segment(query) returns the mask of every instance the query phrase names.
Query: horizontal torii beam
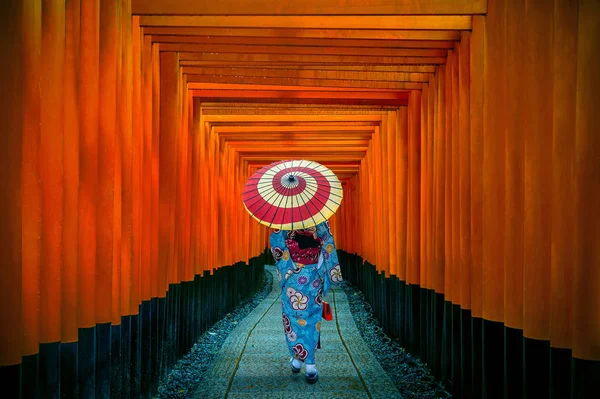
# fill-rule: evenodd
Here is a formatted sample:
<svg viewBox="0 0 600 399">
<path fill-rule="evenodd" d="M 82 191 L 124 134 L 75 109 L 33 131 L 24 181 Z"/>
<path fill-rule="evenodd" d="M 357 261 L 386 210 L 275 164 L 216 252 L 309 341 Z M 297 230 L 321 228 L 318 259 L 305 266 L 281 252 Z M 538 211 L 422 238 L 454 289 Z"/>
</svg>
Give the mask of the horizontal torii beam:
<svg viewBox="0 0 600 399">
<path fill-rule="evenodd" d="M 487 0 L 344 0 L 305 0 L 301 1 L 293 0 L 177 0 L 132 0 L 132 14 L 147 15 L 298 15 L 302 14 L 319 16 L 320 15 L 448 15 L 486 14 L 487 10 Z"/>
<path fill-rule="evenodd" d="M 225 37 L 261 37 L 284 38 L 311 38 L 334 39 L 387 40 L 443 40 L 458 41 L 461 37 L 461 32 L 456 30 L 441 30 L 437 29 L 425 30 L 397 29 L 379 29 L 375 30 L 359 29 L 293 29 L 288 27 L 284 28 L 269 28 L 263 27 L 249 28 L 211 27 L 147 26 L 142 29 L 145 35 L 169 35 Z"/>
<path fill-rule="evenodd" d="M 395 15 L 391 16 L 373 15 L 364 15 L 359 18 L 347 15 L 342 16 L 334 15 L 321 16 L 305 15 L 280 15 L 276 16 L 252 15 L 193 15 L 189 16 L 177 15 L 154 15 L 150 16 L 142 15 L 140 19 L 140 26 L 207 27 L 254 28 L 285 28 L 308 29 L 371 29 L 375 30 L 384 29 L 445 30 L 472 30 L 472 17 L 468 15 Z"/>
</svg>

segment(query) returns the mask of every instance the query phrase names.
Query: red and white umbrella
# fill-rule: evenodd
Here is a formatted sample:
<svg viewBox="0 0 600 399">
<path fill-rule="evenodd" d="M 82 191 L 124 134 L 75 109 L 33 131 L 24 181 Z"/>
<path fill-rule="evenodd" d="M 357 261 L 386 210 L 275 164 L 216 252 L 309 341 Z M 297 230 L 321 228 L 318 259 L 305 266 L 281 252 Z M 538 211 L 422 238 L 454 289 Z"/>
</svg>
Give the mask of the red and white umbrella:
<svg viewBox="0 0 600 399">
<path fill-rule="evenodd" d="M 330 218 L 336 211 L 340 205 L 343 197 L 342 185 L 336 175 L 328 168 L 314 161 L 302 160 L 293 160 L 289 161 L 279 161 L 262 168 L 254 173 L 246 182 L 242 198 L 245 207 L 252 217 L 261 223 L 275 229 L 288 230 L 296 230 L 314 226 Z"/>
</svg>

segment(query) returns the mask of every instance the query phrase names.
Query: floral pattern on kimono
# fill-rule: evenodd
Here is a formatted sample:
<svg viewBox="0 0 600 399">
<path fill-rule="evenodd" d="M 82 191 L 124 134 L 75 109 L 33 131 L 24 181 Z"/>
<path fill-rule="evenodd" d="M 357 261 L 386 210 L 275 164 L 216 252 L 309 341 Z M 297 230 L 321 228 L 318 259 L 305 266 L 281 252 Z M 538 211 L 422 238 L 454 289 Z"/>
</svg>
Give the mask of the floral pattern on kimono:
<svg viewBox="0 0 600 399">
<path fill-rule="evenodd" d="M 316 226 L 305 229 L 290 231 L 275 230 L 270 237 L 271 252 L 275 260 L 282 300 L 282 318 L 286 340 L 291 356 L 311 364 L 315 363 L 315 351 L 319 347 L 323 297 L 329 291 L 333 284 L 339 283 L 342 279 L 335 244 L 327 221 Z"/>
</svg>

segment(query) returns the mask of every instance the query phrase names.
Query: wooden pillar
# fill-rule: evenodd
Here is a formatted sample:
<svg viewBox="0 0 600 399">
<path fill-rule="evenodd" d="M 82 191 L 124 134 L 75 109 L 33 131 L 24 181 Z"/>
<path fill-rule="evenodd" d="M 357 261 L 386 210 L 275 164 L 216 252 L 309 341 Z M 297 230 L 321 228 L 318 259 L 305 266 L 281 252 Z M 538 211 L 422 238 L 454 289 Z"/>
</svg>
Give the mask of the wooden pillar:
<svg viewBox="0 0 600 399">
<path fill-rule="evenodd" d="M 64 124 L 63 91 L 65 36 L 65 3 L 60 0 L 42 2 L 42 63 L 41 96 L 40 177 L 42 192 L 41 258 L 45 264 L 40 269 L 40 343 L 51 343 L 61 341 L 61 284 L 63 205 L 63 146 Z M 54 365 L 59 368 L 59 357 L 49 353 L 47 357 L 42 353 L 42 361 L 53 361 L 53 365 L 45 365 L 41 368 L 53 371 Z"/>
<path fill-rule="evenodd" d="M 407 229 L 409 185 L 409 152 L 410 130 L 409 132 L 410 118 L 407 106 L 401 106 L 397 112 L 397 120 L 398 128 L 394 135 L 397 137 L 395 155 L 397 166 L 395 183 L 398 188 L 397 193 L 397 197 L 395 206 L 396 230 L 391 233 L 396 235 L 397 249 L 397 262 L 399 270 L 396 275 L 403 281 L 407 282 L 407 241 L 409 233 Z"/>
<path fill-rule="evenodd" d="M 547 132 L 552 132 L 552 104 L 553 85 L 552 68 L 539 68 L 539 65 L 552 65 L 552 59 L 552 25 L 552 19 L 547 16 L 553 13 L 553 3 L 537 1 L 527 6 L 526 17 L 528 29 L 525 53 L 527 57 L 525 65 L 527 84 L 523 86 L 525 100 L 523 110 L 527 116 L 524 132 L 524 155 L 525 193 L 524 206 L 526 210 L 524 217 L 523 247 L 525 267 L 523 271 L 523 306 L 524 336 L 539 340 L 549 340 L 550 268 L 551 218 L 552 179 L 551 170 L 548 166 L 552 164 L 552 143 Z"/>
<path fill-rule="evenodd" d="M 40 290 L 40 269 L 41 265 L 40 250 L 42 196 L 40 177 L 40 107 L 41 51 L 42 47 L 41 34 L 42 27 L 41 12 L 41 0 L 22 2 L 23 24 L 22 29 L 4 20 L 1 26 L 16 30 L 14 34 L 23 36 L 22 53 L 9 52 L 4 46 L 12 40 L 11 36 L 4 31 L 1 36 L 8 41 L 3 42 L 3 53 L 9 54 L 17 67 L 22 64 L 22 75 L 19 79 L 23 84 L 22 93 L 15 88 L 6 92 L 16 96 L 22 95 L 22 104 L 12 100 L 11 106 L 3 105 L 3 110 L 10 110 L 14 115 L 3 115 L 9 120 L 10 134 L 16 134 L 11 130 L 21 127 L 14 125 L 16 117 L 22 125 L 22 148 L 20 141 L 16 142 L 22 150 L 22 242 L 13 241 L 20 251 L 22 246 L 22 284 L 21 280 L 21 265 L 18 265 L 19 279 L 18 285 L 7 276 L 3 275 L 1 280 L 11 282 L 11 287 L 1 287 L 9 298 L 9 304 L 14 304 L 14 310 L 20 317 L 21 311 L 19 303 L 22 298 L 22 335 L 23 339 L 22 354 L 26 356 L 38 353 L 40 338 L 40 317 L 39 312 Z M 6 336 L 3 331 L 1 345 L 12 343 L 12 349 L 6 349 L 2 346 L 2 353 L 18 353 L 18 359 L 20 363 L 21 347 L 14 340 Z M 15 287 L 22 287 L 22 294 L 18 290 L 19 302 L 15 303 L 10 294 Z M 17 265 L 10 263 L 4 268 L 8 272 L 16 272 Z M 2 72 L 2 78 L 13 79 L 11 73 Z M 8 212 L 10 203 L 3 202 L 2 209 Z M 10 227 L 3 215 L 2 228 Z M 3 150 L 12 151 L 7 145 L 2 143 Z M 2 16 L 10 17 L 10 13 L 2 11 Z M 11 87 L 4 80 L 1 87 Z M 2 159 L 8 161 L 7 154 L 2 153 Z M 6 178 L 13 176 L 6 171 Z M 21 165 L 14 171 L 19 173 Z M 3 361 L 0 365 L 7 365 Z"/>
<path fill-rule="evenodd" d="M 410 96 L 408 110 L 408 149 L 407 153 L 408 159 L 408 190 L 407 219 L 408 231 L 407 235 L 406 272 L 406 283 L 411 284 L 420 285 L 419 272 L 421 256 L 420 248 L 421 244 L 421 205 L 420 207 L 421 195 L 422 160 L 421 153 L 422 144 L 421 137 L 421 133 L 423 125 L 422 120 L 422 91 L 412 90 Z"/>
<path fill-rule="evenodd" d="M 590 382 L 595 374 L 589 371 L 598 371 L 597 361 L 600 360 L 600 316 L 598 312 L 600 304 L 600 220 L 598 205 L 600 201 L 600 164 L 597 159 L 600 148 L 600 139 L 597 122 L 597 107 L 600 91 L 600 80 L 597 72 L 600 66 L 600 50 L 597 38 L 600 34 L 600 6 L 597 1 L 579 0 L 578 27 L 576 109 L 576 128 L 575 132 L 576 148 L 576 237 L 577 246 L 573 270 L 574 280 L 574 323 L 573 358 L 596 361 L 595 369 L 590 365 L 587 374 L 581 374 L 582 378 L 576 381 L 575 392 L 584 392 L 583 388 L 593 392 L 593 387 L 586 386 L 586 376 Z"/>
<path fill-rule="evenodd" d="M 470 60 L 470 32 L 465 32 L 462 37 L 459 50 L 458 79 L 458 91 L 459 95 L 458 110 L 458 169 L 459 180 L 458 184 L 459 198 L 459 254 L 458 258 L 460 266 L 460 304 L 463 309 L 471 309 L 470 292 L 471 252 L 470 227 L 471 190 L 470 183 L 471 164 L 470 159 L 471 152 L 470 147 L 470 70 L 469 66 Z"/>
<path fill-rule="evenodd" d="M 190 219 L 191 261 L 194 274 L 201 274 L 200 260 L 202 249 L 201 245 L 199 224 L 200 222 L 201 198 L 201 184 L 200 177 L 201 171 L 200 156 L 200 135 L 199 122 L 200 116 L 196 104 L 192 96 L 189 101 L 190 112 L 189 116 L 190 120 L 190 133 L 192 137 L 191 152 L 192 159 L 191 168 L 191 185 L 190 190 L 191 198 Z"/>
<path fill-rule="evenodd" d="M 446 126 L 446 70 L 447 66 L 440 66 L 437 73 L 436 110 L 436 116 L 433 139 L 433 147 L 434 203 L 434 228 L 432 233 L 433 241 L 433 288 L 437 294 L 445 294 L 445 244 L 444 240 L 445 234 L 445 167 L 445 151 L 447 143 L 445 134 Z"/>
<path fill-rule="evenodd" d="M 554 2 L 552 61 L 553 67 L 552 142 L 551 166 L 552 186 L 551 234 L 550 285 L 550 329 L 549 333 L 550 345 L 550 397 L 567 397 L 571 395 L 572 353 L 574 330 L 573 315 L 574 283 L 573 264 L 578 244 L 576 235 L 577 217 L 577 203 L 574 195 L 577 191 L 576 170 L 576 137 L 573 133 L 576 122 L 577 71 L 577 60 L 578 6 L 577 2 L 560 0 Z"/>
<path fill-rule="evenodd" d="M 506 102 L 506 60 L 505 39 L 506 25 L 504 4 L 490 3 L 486 20 L 484 60 L 484 88 L 486 94 L 483 111 L 484 119 L 483 152 L 483 250 L 482 254 L 483 288 L 483 371 L 482 380 L 483 390 L 482 395 L 485 399 L 503 397 L 503 372 L 500 366 L 503 362 L 504 280 L 504 245 L 505 179 L 506 117 L 507 113 Z"/>
<path fill-rule="evenodd" d="M 10 376 L 14 378 L 14 388 L 18 387 L 19 370 L 17 365 L 21 362 L 22 348 L 21 344 L 22 300 L 21 296 L 22 280 L 22 208 L 21 183 L 23 167 L 22 162 L 23 149 L 22 145 L 23 135 L 26 127 L 23 123 L 24 112 L 33 104 L 25 104 L 29 99 L 24 96 L 23 80 L 31 72 L 23 68 L 26 51 L 35 51 L 39 48 L 36 35 L 26 42 L 27 48 L 23 48 L 23 35 L 25 31 L 32 32 L 39 31 L 39 19 L 29 3 L 26 8 L 22 1 L 5 1 L 0 7 L 0 51 L 11 62 L 3 62 L 1 66 L 0 83 L 3 94 L 0 100 L 0 112 L 4 121 L 2 131 L 0 146 L 0 163 L 4 176 L 4 186 L 0 193 L 0 248 L 4 256 L 4 264 L 1 270 L 0 287 L 3 297 L 3 302 L 0 307 L 0 315 L 2 322 L 0 345 L 0 366 L 13 366 Z"/>
<path fill-rule="evenodd" d="M 159 228 L 158 271 L 159 275 L 158 288 L 158 294 L 163 298 L 173 275 L 174 231 L 174 212 L 176 197 L 177 182 L 176 178 L 177 164 L 177 116 L 178 94 L 178 60 L 177 53 L 165 52 L 160 54 L 160 135 L 159 140 L 160 146 L 159 169 L 159 201 L 158 220 Z"/>
<path fill-rule="evenodd" d="M 443 108 L 444 116 L 444 122 L 442 139 L 444 142 L 443 165 L 444 181 L 443 206 L 444 210 L 443 229 L 441 236 L 444 243 L 443 257 L 444 261 L 444 297 L 446 301 L 453 302 L 453 271 L 454 267 L 453 250 L 453 210 L 452 205 L 453 183 L 452 179 L 453 175 L 453 143 L 454 139 L 453 120 L 452 110 L 454 102 L 454 97 L 452 89 L 453 84 L 452 79 L 454 65 L 454 61 L 456 53 L 451 49 L 448 54 L 447 62 L 444 68 L 444 99 L 445 103 Z"/>
<path fill-rule="evenodd" d="M 400 276 L 399 268 L 403 268 L 404 259 L 400 259 L 398 255 L 400 242 L 400 236 L 396 220 L 396 216 L 400 199 L 396 193 L 402 190 L 396 177 L 397 173 L 397 169 L 396 164 L 398 155 L 396 148 L 396 125 L 398 124 L 396 112 L 388 112 L 388 118 L 387 128 L 385 134 L 385 144 L 387 156 L 384 162 L 384 175 L 385 199 L 387 214 L 386 226 L 388 234 L 386 235 L 389 251 L 387 255 L 390 275 Z"/>
<path fill-rule="evenodd" d="M 434 228 L 435 224 L 435 183 L 434 178 L 435 174 L 434 151 L 434 136 L 437 122 L 436 103 L 438 87 L 438 75 L 436 75 L 430 82 L 427 98 L 428 98 L 428 112 L 427 143 L 426 160 L 428 176 L 427 181 L 428 186 L 427 193 L 427 223 L 426 242 L 427 256 L 425 266 L 425 278 L 421 277 L 427 283 L 423 287 L 431 290 L 435 290 L 434 276 L 435 252 L 434 254 L 435 232 Z"/>
<path fill-rule="evenodd" d="M 140 235 L 141 247 L 141 267 L 147 268 L 147 273 L 140 273 L 140 301 L 148 301 L 155 292 L 157 271 L 156 270 L 157 265 L 151 245 L 155 243 L 154 236 L 155 214 L 152 210 L 155 186 L 158 179 L 157 170 L 154 160 L 158 153 L 157 144 L 153 142 L 153 102 L 152 83 L 153 79 L 152 66 L 152 51 L 150 38 L 140 33 L 141 69 L 140 108 L 142 122 L 140 128 L 142 132 L 141 137 L 143 154 L 141 161 L 142 184 L 141 207 L 141 231 Z"/>
<path fill-rule="evenodd" d="M 501 118 L 506 119 L 505 197 L 505 222 L 504 226 L 506 237 L 511 237 L 505 241 L 504 251 L 505 309 L 505 325 L 510 328 L 507 332 L 508 336 L 507 345 L 513 343 L 518 346 L 519 342 L 508 342 L 514 338 L 510 335 L 518 332 L 513 329 L 523 329 L 523 286 L 524 192 L 524 137 L 526 128 L 524 118 L 527 114 L 524 108 L 529 100 L 522 92 L 524 86 L 530 84 L 527 80 L 523 80 L 521 64 L 524 50 L 522 37 L 525 33 L 525 5 L 520 2 L 512 2 L 507 9 L 507 28 L 506 49 L 507 65 L 506 96 L 511 99 L 506 106 L 507 114 Z M 513 370 L 516 366 L 522 371 L 522 355 L 520 351 L 513 356 L 511 352 L 507 352 L 509 363 L 514 356 Z M 513 394 L 517 394 L 519 387 L 515 385 Z M 509 380 L 509 390 L 513 388 Z"/>
<path fill-rule="evenodd" d="M 452 354 L 451 348 L 452 342 L 452 304 L 454 300 L 454 268 L 453 244 L 454 240 L 453 233 L 453 216 L 454 212 L 452 200 L 454 190 L 453 183 L 453 144 L 455 140 L 453 121 L 453 108 L 455 100 L 453 90 L 453 70 L 455 65 L 456 51 L 451 49 L 448 54 L 444 77 L 444 96 L 445 100 L 444 115 L 445 120 L 443 137 L 444 143 L 444 159 L 443 164 L 444 194 L 443 198 L 444 214 L 444 229 L 442 234 L 444 245 L 443 257 L 444 261 L 444 294 L 441 312 L 442 324 L 436 327 L 442 331 L 440 354 L 441 375 L 443 379 L 451 378 L 454 382 L 451 372 Z M 458 382 L 452 387 L 458 387 Z"/>
<path fill-rule="evenodd" d="M 96 343 L 95 328 L 97 319 L 96 315 L 97 267 L 97 226 L 99 225 L 97 209 L 99 202 L 98 170 L 99 120 L 100 105 L 99 101 L 100 35 L 100 0 L 81 2 L 80 65 L 85 65 L 79 72 L 79 118 L 80 123 L 79 140 L 78 238 L 78 320 L 80 331 L 78 346 L 80 367 L 79 388 L 82 396 L 94 396 L 96 389 Z"/>
<path fill-rule="evenodd" d="M 482 359 L 481 352 L 482 338 L 481 329 L 483 313 L 483 213 L 483 136 L 484 128 L 485 50 L 485 40 L 486 20 L 484 16 L 474 16 L 470 47 L 469 73 L 470 77 L 469 97 L 470 101 L 469 123 L 470 133 L 470 214 L 471 244 L 470 251 L 471 259 L 470 286 L 472 322 L 471 320 L 471 329 L 473 342 L 471 347 L 472 375 L 471 379 L 473 383 L 471 397 L 481 397 L 481 369 Z"/>
<path fill-rule="evenodd" d="M 98 161 L 97 246 L 97 260 L 96 279 L 97 283 L 96 300 L 96 314 L 98 323 L 106 323 L 111 320 L 113 247 L 114 227 L 115 144 L 116 112 L 116 64 L 117 60 L 116 45 L 116 3 L 108 0 L 101 0 L 100 11 L 100 68 L 99 83 L 100 87 L 99 96 Z"/>
<path fill-rule="evenodd" d="M 459 89 L 459 60 L 462 55 L 458 44 L 453 51 L 453 56 L 451 72 L 451 90 L 453 99 L 451 108 L 452 124 L 452 173 L 451 177 L 452 187 L 451 195 L 452 223 L 451 261 L 452 295 L 451 304 L 446 302 L 448 310 L 446 326 L 449 332 L 446 340 L 449 344 L 449 357 L 450 377 L 452 378 L 454 395 L 463 397 L 462 372 L 461 368 L 464 364 L 461 357 L 461 341 L 462 335 L 460 319 L 461 315 L 461 290 L 460 247 L 460 209 L 459 204 L 460 188 L 459 149 L 462 132 L 459 127 L 459 106 L 460 102 Z"/>
<path fill-rule="evenodd" d="M 552 158 L 552 178 L 551 253 L 550 338 L 552 347 L 566 349 L 573 346 L 573 275 L 571 267 L 576 251 L 576 202 L 572 196 L 577 190 L 576 177 L 576 137 L 571 133 L 576 125 L 577 63 L 572 61 L 577 58 L 577 39 L 578 7 L 577 2 L 563 1 L 555 1 L 554 17 L 553 52 L 553 70 L 555 78 L 553 83 Z"/>
<path fill-rule="evenodd" d="M 421 145 L 420 158 L 420 170 L 421 174 L 420 179 L 419 203 L 420 213 L 420 228 L 419 235 L 420 239 L 419 252 L 419 282 L 420 288 L 426 287 L 425 273 L 428 263 L 428 249 L 427 245 L 428 223 L 428 214 L 429 186 L 428 182 L 429 178 L 429 168 L 430 164 L 427 164 L 429 143 L 428 139 L 429 109 L 429 105 L 430 85 L 422 90 L 421 103 L 421 118 L 420 141 Z"/>
<path fill-rule="evenodd" d="M 64 153 L 63 164 L 64 175 L 63 242 L 62 304 L 62 328 L 61 341 L 67 343 L 77 342 L 78 338 L 78 322 L 77 318 L 78 298 L 78 218 L 79 196 L 79 130 L 80 124 L 79 103 L 80 45 L 80 22 L 81 5 L 79 0 L 75 0 L 66 3 L 66 31 L 64 75 L 64 136 L 63 149 Z"/>
<path fill-rule="evenodd" d="M 461 339 L 461 357 L 460 378 L 463 397 L 468 398 L 472 397 L 472 389 L 473 385 L 472 376 L 472 348 L 473 338 L 471 326 L 472 321 L 471 282 L 472 259 L 471 252 L 471 136 L 470 92 L 471 84 L 470 70 L 471 32 L 463 32 L 459 48 L 458 81 L 458 93 L 459 97 L 458 108 L 458 159 L 459 180 L 458 184 L 459 196 L 459 245 L 457 258 L 459 263 L 460 287 L 458 296 L 461 307 L 460 323 Z"/>
<path fill-rule="evenodd" d="M 122 0 L 118 0 L 116 5 L 115 38 L 116 67 L 115 80 L 115 110 L 115 124 L 114 153 L 113 214 L 113 218 L 112 275 L 112 310 L 111 315 L 112 321 L 112 325 L 121 325 L 121 302 L 122 256 L 121 252 L 122 242 L 122 202 L 123 186 L 122 182 L 123 170 L 123 138 L 127 133 L 123 120 L 131 118 L 127 116 L 127 106 L 125 96 L 125 92 L 122 86 L 123 75 L 122 30 Z"/>
<path fill-rule="evenodd" d="M 453 54 L 451 71 L 450 70 L 452 99 L 451 112 L 451 134 L 452 138 L 451 145 L 451 162 L 452 166 L 451 177 L 451 204 L 450 209 L 452 210 L 451 221 L 451 233 L 452 239 L 450 244 L 452 248 L 451 255 L 452 270 L 450 274 L 453 282 L 452 287 L 452 297 L 451 302 L 455 305 L 460 305 L 460 258 L 460 218 L 459 197 L 460 193 L 459 178 L 459 145 L 460 137 L 464 134 L 459 128 L 459 107 L 460 101 L 458 85 L 458 78 L 459 58 L 461 55 L 458 49 L 455 49 Z"/>
<path fill-rule="evenodd" d="M 139 17 L 132 17 L 131 26 L 132 37 L 131 48 L 131 57 L 132 119 L 132 172 L 131 181 L 132 185 L 131 234 L 131 247 L 132 251 L 131 264 L 131 292 L 129 310 L 129 315 L 138 315 L 141 301 L 141 277 L 140 272 L 142 264 L 142 222 L 144 215 L 143 205 L 144 201 L 144 175 L 150 172 L 143 169 L 144 151 L 144 133 L 142 101 L 142 47 L 141 30 L 139 26 Z"/>
<path fill-rule="evenodd" d="M 505 360 L 505 394 L 509 396 L 521 396 L 523 388 L 523 310 L 524 228 L 525 206 L 525 182 L 524 178 L 525 140 L 528 114 L 527 110 L 528 96 L 524 95 L 525 87 L 531 84 L 529 80 L 523 77 L 523 56 L 526 52 L 524 37 L 528 36 L 526 31 L 528 24 L 525 18 L 526 4 L 516 1 L 506 3 L 506 108 L 507 114 L 501 117 L 506 120 L 505 189 L 505 213 L 504 278 L 505 284 L 504 288 Z M 536 63 L 536 69 L 540 67 Z"/>
<path fill-rule="evenodd" d="M 374 189 L 374 212 L 375 210 L 374 236 L 376 239 L 374 246 L 376 252 L 375 255 L 374 263 L 378 271 L 385 271 L 386 275 L 389 275 L 389 263 L 384 255 L 384 251 L 383 241 L 387 230 L 383 224 L 383 210 L 384 204 L 383 197 L 384 197 L 382 173 L 383 155 L 382 146 L 382 138 L 386 131 L 387 127 L 387 116 L 384 116 L 382 123 L 376 130 L 372 143 L 374 149 L 373 156 L 374 173 L 373 177 Z"/>
<path fill-rule="evenodd" d="M 120 139 L 121 143 L 122 186 L 121 231 L 121 244 L 120 248 L 121 274 L 120 294 L 121 300 L 120 315 L 130 315 L 130 306 L 132 287 L 132 261 L 134 257 L 133 250 L 134 224 L 133 226 L 134 191 L 139 191 L 139 183 L 137 178 L 134 179 L 134 173 L 139 173 L 139 166 L 134 170 L 134 151 L 137 151 L 137 141 L 134 143 L 133 106 L 133 39 L 132 18 L 130 17 L 131 9 L 131 0 L 124 0 L 122 7 L 121 50 L 122 65 L 121 63 L 122 78 L 120 83 L 121 87 L 122 105 L 118 114 L 121 135 Z"/>
<path fill-rule="evenodd" d="M 159 265 L 160 253 L 160 223 L 159 219 L 160 215 L 160 156 L 161 152 L 160 135 L 160 124 L 161 116 L 160 112 L 161 94 L 161 67 L 159 45 L 155 44 L 148 44 L 149 49 L 148 60 L 150 70 L 144 73 L 150 73 L 149 87 L 146 89 L 151 93 L 146 99 L 151 98 L 151 101 L 147 100 L 150 109 L 149 116 L 150 131 L 146 133 L 152 135 L 148 140 L 151 145 L 149 152 L 151 155 L 149 168 L 151 172 L 149 183 L 150 185 L 150 218 L 148 222 L 148 227 L 150 232 L 149 243 L 149 262 L 151 270 L 150 293 L 151 298 L 165 298 L 166 274 L 166 269 L 161 269 Z"/>
</svg>

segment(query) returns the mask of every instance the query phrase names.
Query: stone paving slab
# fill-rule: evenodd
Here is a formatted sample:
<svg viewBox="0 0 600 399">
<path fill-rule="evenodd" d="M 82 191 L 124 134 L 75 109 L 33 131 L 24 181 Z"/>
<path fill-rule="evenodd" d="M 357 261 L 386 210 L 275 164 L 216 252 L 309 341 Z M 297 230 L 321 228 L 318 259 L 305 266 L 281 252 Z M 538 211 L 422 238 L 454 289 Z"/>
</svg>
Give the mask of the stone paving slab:
<svg viewBox="0 0 600 399">
<path fill-rule="evenodd" d="M 402 398 L 360 335 L 350 311 L 347 297 L 343 290 L 335 288 L 325 299 L 330 302 L 334 310 L 334 321 L 322 321 L 321 339 L 322 349 L 316 352 L 316 362 L 319 373 L 319 380 L 315 385 L 306 384 L 303 371 L 299 374 L 292 374 L 281 319 L 281 305 L 276 274 L 274 266 L 266 266 L 267 271 L 274 275 L 272 291 L 229 335 L 211 367 L 205 375 L 194 399 L 245 399 L 250 398 L 285 399 L 305 399 L 317 397 L 321 399 L 346 398 Z"/>
</svg>

